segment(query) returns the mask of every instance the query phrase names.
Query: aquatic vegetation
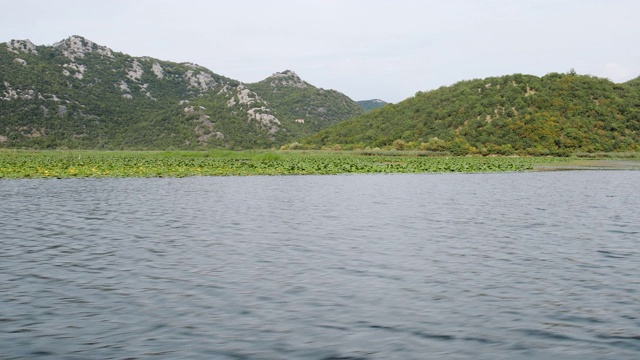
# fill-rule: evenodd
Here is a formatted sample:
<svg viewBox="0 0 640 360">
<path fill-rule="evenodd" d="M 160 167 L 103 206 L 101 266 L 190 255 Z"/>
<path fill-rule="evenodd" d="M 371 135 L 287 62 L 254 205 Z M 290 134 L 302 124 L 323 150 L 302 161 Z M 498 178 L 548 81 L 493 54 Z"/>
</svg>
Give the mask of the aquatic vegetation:
<svg viewBox="0 0 640 360">
<path fill-rule="evenodd" d="M 260 152 L 256 151 L 240 152 L 229 151 L 191 152 L 107 152 L 85 151 L 45 151 L 41 152 L 23 151 L 2 151 L 0 155 L 0 178 L 75 178 L 98 177 L 178 177 L 195 176 L 266 175 L 330 174 L 353 173 L 397 173 L 488 172 L 521 171 L 532 170 L 534 165 L 568 160 L 556 158 L 522 157 L 467 157 L 364 155 L 359 153 L 339 152 Z"/>
</svg>

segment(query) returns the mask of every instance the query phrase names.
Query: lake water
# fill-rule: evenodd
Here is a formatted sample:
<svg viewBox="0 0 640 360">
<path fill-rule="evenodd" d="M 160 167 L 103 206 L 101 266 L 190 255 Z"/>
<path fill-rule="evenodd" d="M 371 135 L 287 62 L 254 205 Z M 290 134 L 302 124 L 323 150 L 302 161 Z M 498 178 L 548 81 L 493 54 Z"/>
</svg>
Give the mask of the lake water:
<svg viewBox="0 0 640 360">
<path fill-rule="evenodd" d="M 0 180 L 0 358 L 99 359 L 504 359 L 639 359 L 640 349 L 640 171 L 567 171 L 540 173 L 301 176 L 275 177 L 202 177 L 179 179 Z"/>
</svg>

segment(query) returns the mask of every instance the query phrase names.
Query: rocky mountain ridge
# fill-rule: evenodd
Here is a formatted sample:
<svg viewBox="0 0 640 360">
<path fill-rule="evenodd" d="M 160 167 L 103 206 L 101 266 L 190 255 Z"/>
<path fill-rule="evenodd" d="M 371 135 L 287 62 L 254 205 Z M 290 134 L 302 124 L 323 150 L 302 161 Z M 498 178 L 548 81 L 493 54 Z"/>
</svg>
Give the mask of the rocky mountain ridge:
<svg viewBox="0 0 640 360">
<path fill-rule="evenodd" d="M 203 148 L 212 147 L 247 148 L 276 146 L 301 135 L 306 135 L 360 113 L 355 102 L 347 97 L 332 90 L 319 89 L 304 81 L 292 71 L 277 73 L 266 79 L 272 91 L 261 93 L 264 89 L 219 75 L 204 67 L 190 63 L 178 63 L 146 57 L 135 57 L 117 52 L 79 36 L 72 36 L 50 46 L 37 46 L 28 40 L 10 40 L 0 47 L 0 147 L 36 147 L 43 148 L 60 147 L 83 148 Z M 289 96 L 298 92 L 306 93 L 300 99 L 305 107 L 323 108 L 332 115 L 323 118 L 311 117 L 310 122 L 295 114 L 287 102 L 278 100 L 278 91 Z M 304 105 L 304 98 L 324 92 L 339 94 L 339 103 L 330 97 L 314 99 L 312 105 Z"/>
</svg>

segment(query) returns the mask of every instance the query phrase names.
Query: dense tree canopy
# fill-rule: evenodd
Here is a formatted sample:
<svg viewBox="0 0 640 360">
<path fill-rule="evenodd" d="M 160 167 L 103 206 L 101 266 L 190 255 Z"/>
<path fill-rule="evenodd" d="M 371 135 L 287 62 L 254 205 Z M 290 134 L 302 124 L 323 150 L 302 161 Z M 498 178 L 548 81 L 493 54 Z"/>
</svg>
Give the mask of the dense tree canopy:
<svg viewBox="0 0 640 360">
<path fill-rule="evenodd" d="M 389 105 L 315 134 L 302 142 L 307 147 L 333 146 L 410 148 L 437 151 L 448 151 L 455 154 L 486 153 L 510 154 L 516 152 L 535 154 L 555 154 L 570 151 L 620 151 L 637 150 L 640 143 L 640 88 L 631 83 L 617 84 L 605 79 L 571 73 L 566 74 L 554 73 L 541 77 L 518 74 L 491 78 L 462 81 L 454 85 L 427 92 L 421 92 L 401 103 Z"/>
</svg>

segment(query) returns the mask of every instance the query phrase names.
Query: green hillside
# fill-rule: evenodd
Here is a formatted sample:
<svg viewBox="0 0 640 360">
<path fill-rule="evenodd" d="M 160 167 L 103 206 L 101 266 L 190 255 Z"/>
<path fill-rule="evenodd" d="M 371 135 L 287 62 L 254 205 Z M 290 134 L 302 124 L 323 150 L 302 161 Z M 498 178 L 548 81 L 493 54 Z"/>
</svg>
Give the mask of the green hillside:
<svg viewBox="0 0 640 360">
<path fill-rule="evenodd" d="M 304 140 L 303 145 L 309 147 L 333 146 L 338 144 L 345 148 L 385 147 L 406 148 L 449 152 L 455 154 L 479 153 L 511 154 L 515 152 L 533 154 L 558 154 L 577 151 L 617 151 L 640 150 L 640 90 L 633 83 L 617 84 L 605 79 L 571 73 L 567 74 L 552 73 L 542 77 L 521 74 L 466 81 L 427 92 L 419 92 L 415 96 L 397 104 L 392 104 L 329 128 Z"/>
<path fill-rule="evenodd" d="M 636 78 L 631 80 L 625 83 L 625 84 L 630 85 L 636 87 L 640 87 L 640 77 L 638 77 Z"/>
<path fill-rule="evenodd" d="M 135 57 L 117 52 L 79 36 L 72 36 L 51 46 L 37 46 L 26 40 L 14 40 L 0 44 L 0 147 L 122 149 L 139 149 L 258 148 L 277 146 L 300 136 L 307 135 L 360 113 L 361 109 L 349 98 L 335 91 L 317 89 L 309 84 L 306 88 L 292 87 L 277 87 L 278 91 L 261 87 L 260 83 L 250 86 L 215 73 L 201 66 L 189 63 L 178 63 L 146 57 Z M 304 117 L 304 124 L 294 121 Z"/>
</svg>

